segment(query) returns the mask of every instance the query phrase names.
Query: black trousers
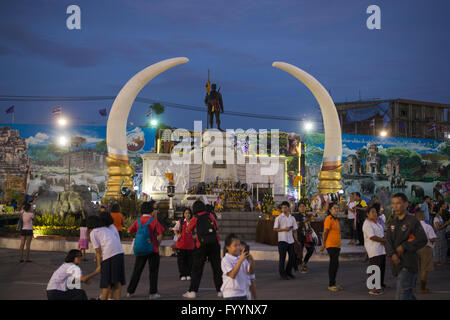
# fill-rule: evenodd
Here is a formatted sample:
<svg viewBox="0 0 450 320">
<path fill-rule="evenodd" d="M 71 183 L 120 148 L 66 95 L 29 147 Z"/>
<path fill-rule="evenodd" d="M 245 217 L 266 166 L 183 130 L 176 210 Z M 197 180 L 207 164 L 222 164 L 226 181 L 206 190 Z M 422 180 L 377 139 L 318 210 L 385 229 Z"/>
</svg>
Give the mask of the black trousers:
<svg viewBox="0 0 450 320">
<path fill-rule="evenodd" d="M 354 219 L 347 219 L 347 221 L 350 231 L 350 239 L 352 240 L 356 240 L 356 232 L 354 224 Z"/>
<path fill-rule="evenodd" d="M 332 247 L 330 247 L 326 249 L 328 253 L 330 258 L 329 265 L 329 271 L 328 269 L 329 275 L 329 286 L 335 286 L 336 284 L 336 277 L 339 265 L 339 260 L 340 248 Z"/>
<path fill-rule="evenodd" d="M 356 233 L 357 239 L 359 243 L 359 244 L 363 245 L 364 243 L 364 236 L 362 228 L 363 228 L 364 220 L 357 220 L 356 225 Z"/>
<path fill-rule="evenodd" d="M 134 268 L 132 276 L 127 291 L 128 293 L 133 294 L 135 291 L 139 282 L 141 275 L 147 261 L 149 262 L 149 276 L 150 288 L 149 293 L 154 294 L 158 292 L 158 274 L 159 270 L 160 258 L 159 253 L 151 253 L 150 255 L 142 256 L 136 256 Z"/>
<path fill-rule="evenodd" d="M 215 110 L 214 112 L 210 111 L 209 114 L 210 129 L 211 128 L 213 128 L 213 121 L 215 115 L 216 120 L 217 128 L 220 128 L 220 110 Z"/>
<path fill-rule="evenodd" d="M 310 258 L 314 252 L 314 246 L 312 245 L 308 247 L 304 246 L 304 244 L 301 244 L 302 251 L 301 249 L 302 254 L 300 255 L 299 256 L 296 252 L 296 258 L 294 262 L 294 267 L 293 265 L 294 270 L 298 271 L 298 267 L 302 264 L 307 264 Z M 303 248 L 306 248 L 307 252 L 304 258 L 303 257 Z"/>
<path fill-rule="evenodd" d="M 220 247 L 218 243 L 214 245 L 203 245 L 199 248 L 195 248 L 193 255 L 193 263 L 191 273 L 191 281 L 189 291 L 198 292 L 202 276 L 204 266 L 206 259 L 210 262 L 213 274 L 214 283 L 216 288 L 216 291 L 219 292 L 221 288 L 222 284 L 222 274 L 220 256 Z"/>
<path fill-rule="evenodd" d="M 370 258 L 369 259 L 369 265 L 375 265 L 379 266 L 380 270 L 381 282 L 382 287 L 386 286 L 385 285 L 384 280 L 385 276 L 386 262 L 386 255 L 381 255 Z"/>
<path fill-rule="evenodd" d="M 279 272 L 280 276 L 292 275 L 292 268 L 294 267 L 295 259 L 296 258 L 294 248 L 294 244 L 288 244 L 287 242 L 282 241 L 278 242 L 279 260 Z M 285 268 L 285 266 L 286 252 L 288 255 L 288 262 L 286 266 Z"/>
<path fill-rule="evenodd" d="M 191 276 L 191 273 L 193 261 L 193 251 L 195 250 L 191 250 L 177 249 L 177 260 L 180 277 L 181 277 Z"/>
<path fill-rule="evenodd" d="M 48 290 L 47 292 L 47 296 L 48 300 L 88 300 L 87 296 L 84 290 L 80 289 L 72 289 L 70 290 L 65 291 L 55 290 Z"/>
</svg>

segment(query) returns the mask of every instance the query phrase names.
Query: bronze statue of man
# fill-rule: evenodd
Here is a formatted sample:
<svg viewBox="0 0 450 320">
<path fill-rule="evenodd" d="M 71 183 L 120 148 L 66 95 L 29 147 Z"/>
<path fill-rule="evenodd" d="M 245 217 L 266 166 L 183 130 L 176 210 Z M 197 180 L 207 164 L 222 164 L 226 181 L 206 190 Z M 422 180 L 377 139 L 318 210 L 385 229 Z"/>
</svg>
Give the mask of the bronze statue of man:
<svg viewBox="0 0 450 320">
<path fill-rule="evenodd" d="M 213 121 L 215 115 L 217 128 L 221 131 L 223 131 L 220 126 L 220 113 L 223 113 L 223 103 L 222 96 L 220 92 L 216 91 L 216 84 L 213 83 L 211 86 L 211 92 L 206 94 L 205 99 L 205 104 L 207 105 L 208 109 L 208 116 L 210 127 L 213 128 Z"/>
</svg>

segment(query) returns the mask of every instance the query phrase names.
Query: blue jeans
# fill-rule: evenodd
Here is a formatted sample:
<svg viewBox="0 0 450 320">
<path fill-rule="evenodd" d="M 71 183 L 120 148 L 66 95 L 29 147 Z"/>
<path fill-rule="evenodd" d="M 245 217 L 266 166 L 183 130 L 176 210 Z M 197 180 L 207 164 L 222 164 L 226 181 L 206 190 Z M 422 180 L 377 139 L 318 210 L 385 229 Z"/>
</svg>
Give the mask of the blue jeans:
<svg viewBox="0 0 450 320">
<path fill-rule="evenodd" d="M 413 289 L 415 284 L 415 278 L 416 274 L 410 272 L 405 268 L 403 268 L 399 273 L 397 277 L 396 290 L 396 300 L 416 300 L 416 298 L 413 293 Z"/>
</svg>

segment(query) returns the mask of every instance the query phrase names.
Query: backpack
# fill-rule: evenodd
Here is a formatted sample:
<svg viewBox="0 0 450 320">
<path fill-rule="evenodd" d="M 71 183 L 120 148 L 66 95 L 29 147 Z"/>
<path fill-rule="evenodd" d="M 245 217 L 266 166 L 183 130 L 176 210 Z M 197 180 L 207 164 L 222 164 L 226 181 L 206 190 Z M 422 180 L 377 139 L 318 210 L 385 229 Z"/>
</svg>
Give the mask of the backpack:
<svg viewBox="0 0 450 320">
<path fill-rule="evenodd" d="M 217 244 L 217 239 L 216 232 L 213 221 L 210 218 L 208 213 L 204 214 L 197 217 L 197 222 L 196 226 L 198 238 L 201 245 L 212 245 Z"/>
<path fill-rule="evenodd" d="M 138 256 L 143 256 L 151 254 L 153 251 L 153 240 L 148 227 L 150 223 L 155 219 L 153 217 L 149 219 L 149 220 L 143 227 L 140 220 L 140 217 L 137 221 L 139 226 L 136 236 L 134 240 L 133 249 L 135 255 Z"/>
</svg>

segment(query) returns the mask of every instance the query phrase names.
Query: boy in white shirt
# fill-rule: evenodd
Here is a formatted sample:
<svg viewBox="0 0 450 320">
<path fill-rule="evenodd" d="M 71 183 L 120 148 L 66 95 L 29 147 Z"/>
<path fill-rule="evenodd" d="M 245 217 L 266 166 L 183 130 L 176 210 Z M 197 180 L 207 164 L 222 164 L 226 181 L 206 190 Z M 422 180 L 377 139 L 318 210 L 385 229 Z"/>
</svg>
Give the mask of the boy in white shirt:
<svg viewBox="0 0 450 320">
<path fill-rule="evenodd" d="M 438 237 L 434 231 L 433 227 L 426 223 L 426 215 L 422 210 L 418 210 L 415 215 L 420 222 L 426 234 L 428 240 L 427 245 L 417 251 L 418 256 L 419 260 L 419 267 L 421 278 L 421 293 L 431 293 L 430 289 L 426 288 L 427 276 L 428 272 L 434 271 L 434 266 L 433 251 L 434 243 Z"/>
<path fill-rule="evenodd" d="M 273 231 L 278 232 L 279 267 L 279 271 L 281 279 L 286 280 L 294 279 L 296 277 L 292 274 L 292 270 L 296 259 L 294 248 L 294 241 L 298 242 L 297 236 L 297 232 L 292 232 L 298 229 L 295 217 L 292 216 L 289 211 L 289 203 L 285 200 L 281 205 L 281 209 L 282 213 L 275 219 Z M 286 252 L 289 256 L 288 262 L 285 269 Z"/>
<path fill-rule="evenodd" d="M 225 240 L 225 247 L 226 253 L 223 258 L 221 264 L 223 284 L 222 285 L 221 290 L 224 299 L 231 300 L 247 300 L 248 289 L 251 275 L 254 275 L 254 270 L 255 266 L 253 257 L 242 247 L 239 239 L 233 234 L 229 234 Z"/>
</svg>

